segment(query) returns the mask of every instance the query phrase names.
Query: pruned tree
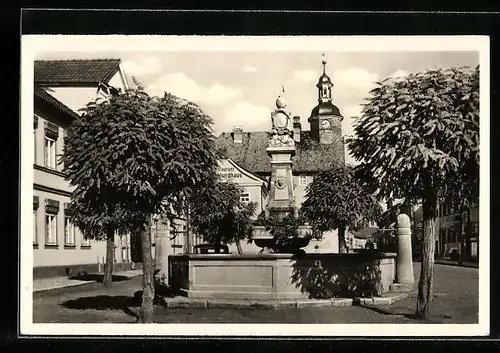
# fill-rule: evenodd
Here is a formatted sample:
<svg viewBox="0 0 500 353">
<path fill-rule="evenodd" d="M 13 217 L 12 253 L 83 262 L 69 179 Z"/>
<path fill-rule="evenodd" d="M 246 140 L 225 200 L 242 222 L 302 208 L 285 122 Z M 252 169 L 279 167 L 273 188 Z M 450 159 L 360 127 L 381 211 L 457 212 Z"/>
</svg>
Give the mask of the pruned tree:
<svg viewBox="0 0 500 353">
<path fill-rule="evenodd" d="M 416 315 L 425 319 L 430 313 L 433 294 L 434 244 L 434 228 L 438 204 L 442 202 L 449 202 L 459 209 L 469 208 L 473 195 L 477 190 L 479 170 L 479 67 L 472 69 L 464 67 L 444 70 L 438 69 L 410 75 L 397 79 L 388 79 L 377 83 L 377 87 L 371 91 L 355 129 L 355 137 L 348 140 L 348 148 L 355 159 L 360 162 L 357 170 L 370 182 L 379 199 L 402 198 L 411 203 L 422 202 L 424 227 L 423 256 L 418 291 Z"/>
<path fill-rule="evenodd" d="M 193 227 L 197 234 L 201 235 L 205 242 L 212 243 L 220 248 L 220 244 L 225 244 L 236 243 L 239 254 L 242 252 L 240 241 L 249 236 L 252 223 L 252 218 L 256 209 L 256 203 L 252 202 L 245 204 L 240 201 L 240 195 L 242 191 L 239 187 L 232 183 L 215 181 L 211 184 L 198 190 L 190 200 L 190 220 Z"/>
<path fill-rule="evenodd" d="M 376 221 L 381 213 L 381 207 L 367 190 L 362 182 L 356 178 L 353 168 L 345 166 L 337 166 L 329 170 L 320 173 L 314 179 L 312 183 L 307 186 L 305 199 L 301 207 L 301 211 L 314 227 L 323 232 L 333 230 L 338 230 L 339 250 L 342 253 L 346 253 L 346 248 L 345 233 L 347 229 L 351 229 L 355 230 L 367 225 L 371 221 Z"/>
<path fill-rule="evenodd" d="M 181 215 L 184 205 L 182 197 L 177 197 L 187 188 L 195 187 L 197 183 L 215 175 L 217 161 L 210 124 L 212 120 L 195 105 L 166 93 L 162 98 L 150 96 L 141 89 L 133 89 L 113 95 L 109 99 L 90 102 L 82 112 L 82 116 L 68 128 L 62 160 L 67 178 L 75 188 L 71 202 L 75 211 L 87 209 L 82 213 L 74 212 L 75 221 L 87 235 L 99 238 L 103 229 L 107 230 L 107 239 L 117 230 L 134 234 L 140 233 L 143 264 L 143 291 L 140 318 L 141 323 L 149 321 L 152 313 L 154 292 L 153 265 L 151 255 L 151 241 L 148 230 L 151 217 L 164 211 L 166 200 L 170 207 Z"/>
</svg>

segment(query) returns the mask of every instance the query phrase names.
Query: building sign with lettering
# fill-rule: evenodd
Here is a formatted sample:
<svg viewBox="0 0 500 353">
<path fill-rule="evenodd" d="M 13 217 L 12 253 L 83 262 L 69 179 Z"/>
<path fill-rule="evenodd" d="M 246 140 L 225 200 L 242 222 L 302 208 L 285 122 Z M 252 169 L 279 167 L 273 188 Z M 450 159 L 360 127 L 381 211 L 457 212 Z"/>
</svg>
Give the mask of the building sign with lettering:
<svg viewBox="0 0 500 353">
<path fill-rule="evenodd" d="M 225 182 L 230 182 L 241 185 L 250 186 L 254 185 L 258 187 L 261 187 L 265 181 L 253 174 L 239 167 L 236 163 L 229 159 L 220 159 L 218 165 L 216 172 L 218 176 L 220 181 Z"/>
<path fill-rule="evenodd" d="M 217 175 L 223 180 L 229 180 L 242 178 L 242 173 L 241 173 L 233 167 L 229 167 L 219 167 L 217 171 Z"/>
</svg>

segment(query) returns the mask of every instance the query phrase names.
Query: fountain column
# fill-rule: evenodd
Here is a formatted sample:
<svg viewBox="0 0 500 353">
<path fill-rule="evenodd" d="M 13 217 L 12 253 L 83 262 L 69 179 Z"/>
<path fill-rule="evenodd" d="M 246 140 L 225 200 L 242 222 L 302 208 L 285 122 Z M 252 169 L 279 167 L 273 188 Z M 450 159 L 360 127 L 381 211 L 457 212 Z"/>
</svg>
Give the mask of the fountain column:
<svg viewBox="0 0 500 353">
<path fill-rule="evenodd" d="M 284 97 L 284 90 L 282 86 L 281 92 L 276 101 L 276 108 L 271 114 L 272 128 L 266 151 L 271 158 L 271 174 L 269 199 L 264 211 L 266 218 L 280 221 L 288 215 L 298 217 L 298 208 L 295 203 L 292 167 L 292 158 L 295 154 L 296 150 L 295 142 L 293 138 L 293 123 L 291 113 L 286 108 L 286 103 Z M 263 226 L 254 226 L 252 232 L 252 238 L 256 245 L 265 248 L 270 248 L 277 252 L 294 252 L 308 244 L 312 228 L 308 225 L 301 225 L 298 230 L 299 236 L 292 240 L 290 237 L 290 243 L 285 246 L 276 246 L 273 238 Z"/>
<path fill-rule="evenodd" d="M 297 208 L 295 204 L 292 169 L 292 158 L 295 154 L 295 143 L 292 137 L 293 126 L 292 125 L 291 113 L 286 108 L 286 103 L 284 97 L 284 91 L 283 87 L 281 93 L 276 101 L 276 109 L 271 113 L 272 123 L 272 133 L 266 150 L 271 159 L 271 172 L 269 201 L 265 210 L 266 216 L 279 220 L 283 219 L 286 215 L 291 214 L 297 216 Z"/>
</svg>

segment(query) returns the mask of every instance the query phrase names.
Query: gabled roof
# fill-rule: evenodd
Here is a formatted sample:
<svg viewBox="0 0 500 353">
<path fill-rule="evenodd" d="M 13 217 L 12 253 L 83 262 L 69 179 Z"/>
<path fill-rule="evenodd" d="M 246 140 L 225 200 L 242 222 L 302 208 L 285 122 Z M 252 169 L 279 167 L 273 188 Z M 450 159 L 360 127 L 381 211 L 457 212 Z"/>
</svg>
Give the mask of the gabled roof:
<svg viewBox="0 0 500 353">
<path fill-rule="evenodd" d="M 74 118 L 78 118 L 79 116 L 78 114 L 57 99 L 51 95 L 44 89 L 43 88 L 36 85 L 34 87 L 34 96 L 39 98 L 62 112 L 67 114 L 73 117 Z"/>
<path fill-rule="evenodd" d="M 34 80 L 36 84 L 51 85 L 86 84 L 97 84 L 100 82 L 108 82 L 111 78 L 119 69 L 120 59 L 94 59 L 92 60 L 47 60 L 35 61 L 34 66 Z"/>
<path fill-rule="evenodd" d="M 270 134 L 269 132 L 248 132 L 243 134 L 243 138 L 241 143 L 235 143 L 231 133 L 223 133 L 215 139 L 216 145 L 220 153 L 226 157 L 231 159 L 244 168 L 254 173 L 270 173 L 271 169 L 270 158 L 267 153 L 266 150 Z M 329 169 L 334 165 L 344 164 L 344 148 L 342 136 L 339 136 L 339 140 L 335 143 L 329 144 L 321 144 L 313 140 L 310 135 L 310 131 L 301 131 L 301 142 L 296 144 L 296 154 L 292 159 L 294 172 L 316 172 Z"/>
<path fill-rule="evenodd" d="M 233 167 L 239 171 L 244 175 L 253 180 L 261 183 L 267 186 L 267 181 L 255 174 L 239 165 L 234 161 L 232 159 L 228 158 L 227 160 Z"/>
</svg>

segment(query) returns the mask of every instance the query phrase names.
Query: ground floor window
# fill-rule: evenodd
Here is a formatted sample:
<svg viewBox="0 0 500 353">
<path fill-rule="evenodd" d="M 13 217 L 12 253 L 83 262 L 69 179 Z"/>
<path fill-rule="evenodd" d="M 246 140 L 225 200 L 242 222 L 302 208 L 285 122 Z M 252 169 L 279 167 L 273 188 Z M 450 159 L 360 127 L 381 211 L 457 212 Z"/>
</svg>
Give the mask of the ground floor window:
<svg viewBox="0 0 500 353">
<path fill-rule="evenodd" d="M 128 247 L 122 247 L 122 261 L 125 262 L 129 262 L 128 251 Z"/>
<path fill-rule="evenodd" d="M 75 245 L 75 227 L 73 223 L 71 222 L 71 218 L 69 217 L 65 217 L 65 245 Z"/>
<path fill-rule="evenodd" d="M 90 247 L 91 243 L 89 238 L 88 240 L 84 235 L 83 233 L 82 235 L 81 242 L 81 246 L 88 247 Z"/>
<path fill-rule="evenodd" d="M 479 235 L 479 222 L 472 222 L 472 234 L 476 236 Z"/>
<path fill-rule="evenodd" d="M 35 210 L 33 210 L 33 244 L 38 244 L 37 239 L 37 211 Z"/>
<path fill-rule="evenodd" d="M 477 257 L 478 255 L 478 242 L 476 241 L 472 242 L 471 243 L 471 257 Z"/>
<path fill-rule="evenodd" d="M 57 243 L 57 218 L 55 214 L 45 214 L 45 240 L 47 245 L 56 245 Z"/>
</svg>

